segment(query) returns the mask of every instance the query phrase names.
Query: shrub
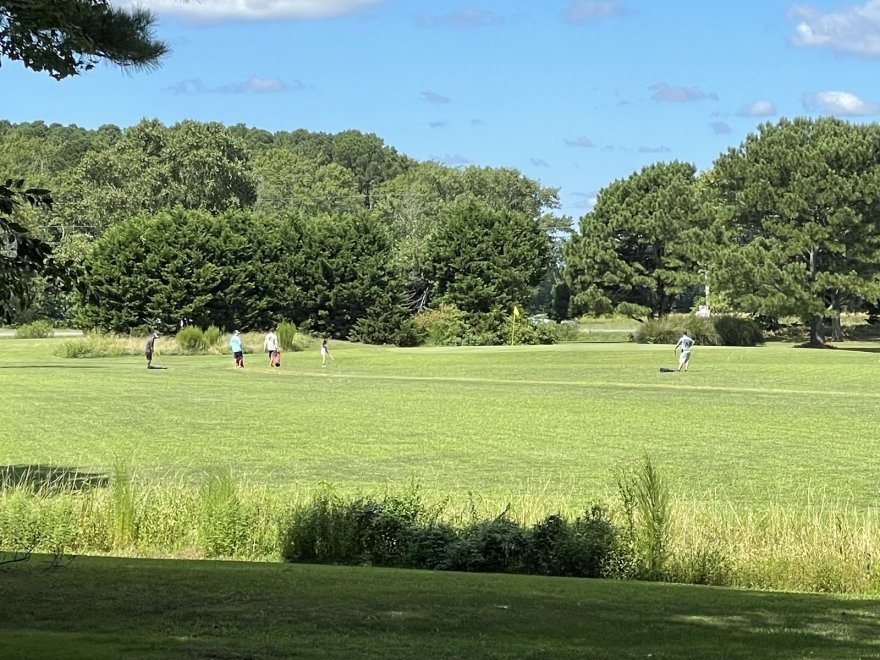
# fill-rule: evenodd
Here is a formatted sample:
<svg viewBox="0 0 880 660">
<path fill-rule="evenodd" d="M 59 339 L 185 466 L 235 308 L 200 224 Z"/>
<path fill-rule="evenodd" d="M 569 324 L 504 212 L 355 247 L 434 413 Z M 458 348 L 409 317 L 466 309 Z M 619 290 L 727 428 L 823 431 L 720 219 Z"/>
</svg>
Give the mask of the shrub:
<svg viewBox="0 0 880 660">
<path fill-rule="evenodd" d="M 698 345 L 721 345 L 721 340 L 711 318 L 698 318 L 692 315 L 668 315 L 661 317 L 647 320 L 634 332 L 634 339 L 635 343 L 660 344 L 674 344 L 686 330 Z"/>
<path fill-rule="evenodd" d="M 430 308 L 422 311 L 414 317 L 414 323 L 426 337 L 426 341 L 429 345 L 438 346 L 449 346 L 460 345 L 467 329 L 464 313 L 453 305 L 442 304 L 437 308 Z"/>
<path fill-rule="evenodd" d="M 296 339 L 297 329 L 294 323 L 285 321 L 278 324 L 276 330 L 276 334 L 278 338 L 279 347 L 284 351 L 293 351 Z"/>
<path fill-rule="evenodd" d="M 464 529 L 457 540 L 447 550 L 447 569 L 452 570 L 482 572 L 499 572 L 516 573 L 524 571 L 527 542 L 527 532 L 518 524 L 508 519 L 506 512 L 492 520 L 478 522 Z"/>
<path fill-rule="evenodd" d="M 210 349 L 217 346 L 220 342 L 222 335 L 221 329 L 214 325 L 210 325 L 203 333 L 203 344 L 206 349 Z"/>
<path fill-rule="evenodd" d="M 341 497 L 327 487 L 315 496 L 309 504 L 294 511 L 286 528 L 282 542 L 282 557 L 288 561 L 292 561 L 349 564 L 358 562 L 359 556 L 353 533 L 349 524 L 348 509 Z"/>
<path fill-rule="evenodd" d="M 552 515 L 535 525 L 529 532 L 525 563 L 527 572 L 544 575 L 576 577 L 601 577 L 609 558 L 614 550 L 617 539 L 616 530 L 607 513 L 601 506 L 595 505 L 571 524 L 559 515 Z"/>
<path fill-rule="evenodd" d="M 49 321 L 43 320 L 37 320 L 30 323 L 25 324 L 18 327 L 15 332 L 16 338 L 46 338 L 52 336 L 54 332 L 53 327 Z"/>
<path fill-rule="evenodd" d="M 191 325 L 180 329 L 175 336 L 175 339 L 182 350 L 188 353 L 197 353 L 202 352 L 205 348 L 205 341 L 204 334 L 201 328 Z"/>
<path fill-rule="evenodd" d="M 763 334 L 760 326 L 755 320 L 741 317 L 725 315 L 721 315 L 712 317 L 715 329 L 718 334 L 721 345 L 728 346 L 755 346 L 763 343 Z"/>
</svg>

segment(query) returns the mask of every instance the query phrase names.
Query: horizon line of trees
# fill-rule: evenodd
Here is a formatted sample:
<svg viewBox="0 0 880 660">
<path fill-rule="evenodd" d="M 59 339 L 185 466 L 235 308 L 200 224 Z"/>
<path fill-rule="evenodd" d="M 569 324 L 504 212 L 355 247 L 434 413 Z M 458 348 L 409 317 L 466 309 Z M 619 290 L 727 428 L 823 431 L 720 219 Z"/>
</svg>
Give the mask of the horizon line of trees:
<svg viewBox="0 0 880 660">
<path fill-rule="evenodd" d="M 812 342 L 823 342 L 824 321 L 846 311 L 875 311 L 880 295 L 880 125 L 856 125 L 833 118 L 797 119 L 765 124 L 700 174 L 691 163 L 658 162 L 606 186 L 574 232 L 570 218 L 557 216 L 558 192 L 507 168 L 450 168 L 435 162 L 418 162 L 385 145 L 379 136 L 349 130 L 333 135 L 302 130 L 275 133 L 247 127 L 184 121 L 169 127 L 150 119 L 124 130 L 108 125 L 92 131 L 72 126 L 0 122 L 0 170 L 23 172 L 30 184 L 54 191 L 51 210 L 18 205 L 14 219 L 53 250 L 53 260 L 71 267 L 74 290 L 60 294 L 35 270 L 23 276 L 34 296 L 12 295 L 3 312 L 19 321 L 37 316 L 119 331 L 140 327 L 149 319 L 201 318 L 220 327 L 256 327 L 285 319 L 340 338 L 355 335 L 378 341 L 398 341 L 414 312 L 444 304 L 501 325 L 513 305 L 558 319 L 579 315 L 618 313 L 640 318 L 661 316 L 690 303 L 709 285 L 713 309 L 751 314 L 768 322 L 793 314 L 810 324 Z"/>
</svg>

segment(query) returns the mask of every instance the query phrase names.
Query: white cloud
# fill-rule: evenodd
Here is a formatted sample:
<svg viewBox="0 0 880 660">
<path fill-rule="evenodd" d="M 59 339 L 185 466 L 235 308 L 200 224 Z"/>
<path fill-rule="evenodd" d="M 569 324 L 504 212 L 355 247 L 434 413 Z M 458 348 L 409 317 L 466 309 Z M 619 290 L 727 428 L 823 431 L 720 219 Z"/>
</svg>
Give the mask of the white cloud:
<svg viewBox="0 0 880 660">
<path fill-rule="evenodd" d="M 880 57 L 880 0 L 869 0 L 863 3 L 844 7 L 835 11 L 823 12 L 807 5 L 796 5 L 789 12 L 790 18 L 796 21 L 795 35 L 791 40 L 796 46 L 823 48 L 873 57 Z"/>
<path fill-rule="evenodd" d="M 824 91 L 815 93 L 808 93 L 803 96 L 803 107 L 809 111 L 838 116 L 863 116 L 880 114 L 880 103 L 866 101 L 851 93 L 839 91 Z"/>
<path fill-rule="evenodd" d="M 732 128 L 725 122 L 721 121 L 711 122 L 710 126 L 714 134 L 719 135 L 729 134 L 732 133 Z"/>
<path fill-rule="evenodd" d="M 741 108 L 737 113 L 738 116 L 749 117 L 768 117 L 775 116 L 777 112 L 774 102 L 764 99 L 759 99 L 750 104 Z"/>
<path fill-rule="evenodd" d="M 201 21 L 290 19 L 297 20 L 336 17 L 350 14 L 385 1 L 386 0 L 190 0 L 185 2 L 181 0 L 114 0 L 113 4 L 120 6 L 139 6 L 146 7 L 158 14 L 170 14 Z"/>
</svg>

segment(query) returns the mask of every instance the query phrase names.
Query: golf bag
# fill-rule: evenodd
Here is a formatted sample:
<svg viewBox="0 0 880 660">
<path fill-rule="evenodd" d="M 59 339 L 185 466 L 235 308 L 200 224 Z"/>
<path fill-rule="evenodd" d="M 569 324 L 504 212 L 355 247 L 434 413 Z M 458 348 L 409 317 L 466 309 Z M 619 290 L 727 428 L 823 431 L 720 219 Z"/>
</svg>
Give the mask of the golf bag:
<svg viewBox="0 0 880 660">
<path fill-rule="evenodd" d="M 281 354 L 280 350 L 276 350 L 273 354 L 272 358 L 271 363 L 273 367 L 281 367 Z"/>
</svg>

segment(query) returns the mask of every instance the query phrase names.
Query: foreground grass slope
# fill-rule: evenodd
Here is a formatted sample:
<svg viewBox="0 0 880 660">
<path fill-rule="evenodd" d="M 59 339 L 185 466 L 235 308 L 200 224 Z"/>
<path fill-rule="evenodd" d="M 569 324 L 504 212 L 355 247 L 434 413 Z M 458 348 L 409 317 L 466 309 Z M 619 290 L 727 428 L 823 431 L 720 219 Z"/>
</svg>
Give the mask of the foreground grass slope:
<svg viewBox="0 0 880 660">
<path fill-rule="evenodd" d="M 260 355 L 249 356 L 246 370 L 236 371 L 225 357 L 158 356 L 168 371 L 147 371 L 141 358 L 63 360 L 50 355 L 57 339 L 33 340 L 0 339 L 0 387 L 4 393 L 4 421 L 0 442 L 0 466 L 54 466 L 103 471 L 123 456 L 143 479 L 164 480 L 230 467 L 238 481 L 307 488 L 328 480 L 351 490 L 378 488 L 415 479 L 438 495 L 476 493 L 499 503 L 547 500 L 545 509 L 562 500 L 584 504 L 611 488 L 614 463 L 649 453 L 668 478 L 673 492 L 684 497 L 751 503 L 802 501 L 808 495 L 844 498 L 860 506 L 877 501 L 875 462 L 880 422 L 880 360 L 872 344 L 850 344 L 854 350 L 808 351 L 781 344 L 752 349 L 696 347 L 690 374 L 661 374 L 657 368 L 674 364 L 672 347 L 607 344 L 441 349 L 406 349 L 335 345 L 336 360 L 323 370 L 316 351 L 285 354 L 281 372 L 270 372 Z"/>
<path fill-rule="evenodd" d="M 328 658 L 805 658 L 854 658 L 880 655 L 880 601 L 812 595 L 764 593 L 660 584 L 293 565 L 79 558 L 61 569 L 45 570 L 40 558 L 14 566 L 0 573 L 0 658 L 44 658 L 317 657 Z"/>
</svg>

